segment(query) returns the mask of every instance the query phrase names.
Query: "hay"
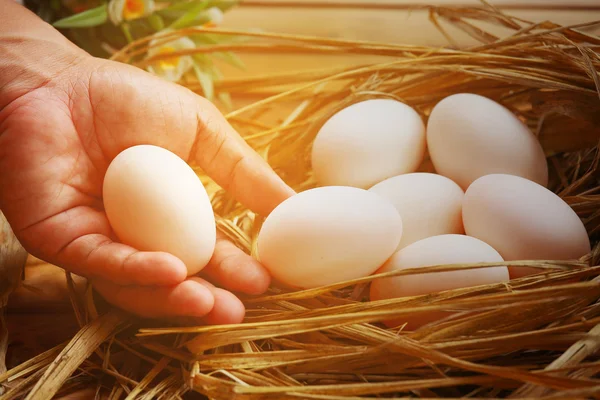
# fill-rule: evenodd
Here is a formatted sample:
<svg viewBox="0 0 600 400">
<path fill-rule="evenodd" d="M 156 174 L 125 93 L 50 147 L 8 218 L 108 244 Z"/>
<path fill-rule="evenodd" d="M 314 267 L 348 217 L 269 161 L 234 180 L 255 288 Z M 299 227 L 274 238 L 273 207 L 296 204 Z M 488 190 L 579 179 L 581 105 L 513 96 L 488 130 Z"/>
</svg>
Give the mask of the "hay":
<svg viewBox="0 0 600 400">
<path fill-rule="evenodd" d="M 190 28 L 160 35 L 165 39 L 202 33 L 250 38 L 249 42 L 204 46 L 181 54 L 229 51 L 265 53 L 274 58 L 287 53 L 381 55 L 381 63 L 351 67 L 331 66 L 323 69 L 218 81 L 215 88 L 235 95 L 252 95 L 258 100 L 226 114 L 230 122 L 291 186 L 300 191 L 316 185 L 310 167 L 310 144 L 320 124 L 336 110 L 366 98 L 389 97 L 408 103 L 426 118 L 433 105 L 449 94 L 466 91 L 484 95 L 504 104 L 525 121 L 539 137 L 547 154 L 551 172 L 550 188 L 566 200 L 584 221 L 595 248 L 579 261 L 523 260 L 513 264 L 539 268 L 539 273 L 502 284 L 465 288 L 415 297 L 364 302 L 367 283 L 383 276 L 414 273 L 414 270 L 382 274 L 315 289 L 294 291 L 273 287 L 264 296 L 243 296 L 248 311 L 245 323 L 225 326 L 183 326 L 163 321 L 143 321 L 111 311 L 98 318 L 108 308 L 91 295 L 71 290 L 73 304 L 82 331 L 70 341 L 0 375 L 0 382 L 8 383 L 9 391 L 1 400 L 17 398 L 44 399 L 93 387 L 105 398 L 180 399 L 197 392 L 213 399 L 319 399 L 336 400 L 414 397 L 447 398 L 579 399 L 600 397 L 600 357 L 600 248 L 597 244 L 600 231 L 599 139 L 600 135 L 600 38 L 581 31 L 592 23 L 567 28 L 550 22 L 534 23 L 511 17 L 488 5 L 476 8 L 430 7 L 430 19 L 439 29 L 448 21 L 482 43 L 468 49 L 438 48 L 228 30 Z M 243 208 L 198 170 L 211 196 L 219 228 L 241 248 L 252 254 L 262 218 Z M 431 310 L 453 310 L 453 316 L 413 331 L 384 328 L 378 321 Z M 116 53 L 112 59 L 144 67 L 149 39 L 138 40 Z M 484 267 L 488 264 L 434 266 L 418 273 Z M 492 23 L 512 32 L 499 39 L 478 26 Z M 201 85 L 191 79 L 179 83 L 201 93 Z M 278 120 L 282 108 L 290 112 L 285 120 Z M 426 159 L 421 170 L 430 171 L 432 166 Z"/>
</svg>

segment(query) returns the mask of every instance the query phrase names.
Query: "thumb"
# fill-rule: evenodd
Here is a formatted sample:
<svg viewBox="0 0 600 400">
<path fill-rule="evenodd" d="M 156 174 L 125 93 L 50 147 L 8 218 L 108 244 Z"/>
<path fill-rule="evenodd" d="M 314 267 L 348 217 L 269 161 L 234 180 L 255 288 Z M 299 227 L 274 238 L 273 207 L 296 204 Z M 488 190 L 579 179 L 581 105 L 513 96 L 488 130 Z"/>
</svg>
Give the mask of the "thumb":
<svg viewBox="0 0 600 400">
<path fill-rule="evenodd" d="M 198 166 L 219 185 L 247 207 L 260 214 L 267 215 L 283 200 L 295 193 L 243 139 L 233 128 L 213 103 L 184 87 L 164 80 L 130 66 L 106 61 L 103 68 L 94 68 L 94 77 L 90 81 L 90 101 L 95 116 L 101 116 L 101 124 L 96 125 L 96 134 L 109 161 L 128 147 L 141 144 L 153 144 L 170 150 L 190 163 Z M 121 134 L 126 128 L 127 134 Z"/>
<path fill-rule="evenodd" d="M 263 158 L 244 141 L 212 103 L 198 96 L 195 100 L 197 104 L 197 122 L 194 142 L 191 149 L 189 162 L 196 163 L 225 190 L 247 207 L 260 214 L 267 215 L 281 202 L 295 193 L 274 171 Z"/>
</svg>

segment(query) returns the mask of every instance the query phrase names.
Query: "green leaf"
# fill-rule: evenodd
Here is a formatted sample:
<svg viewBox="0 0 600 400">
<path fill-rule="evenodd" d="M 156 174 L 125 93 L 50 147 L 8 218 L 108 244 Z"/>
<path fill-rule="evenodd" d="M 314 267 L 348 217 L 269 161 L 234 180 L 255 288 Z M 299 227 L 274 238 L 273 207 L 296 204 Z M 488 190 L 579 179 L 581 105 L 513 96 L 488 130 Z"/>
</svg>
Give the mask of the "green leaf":
<svg viewBox="0 0 600 400">
<path fill-rule="evenodd" d="M 212 80 L 215 81 L 219 80 L 223 78 L 223 76 L 219 69 L 211 63 L 208 67 L 205 68 L 205 72 L 209 74 L 210 75 Z"/>
<path fill-rule="evenodd" d="M 141 18 L 127 21 L 129 27 L 129 31 L 134 39 L 148 36 L 152 35 L 157 32 L 151 25 L 149 21 L 149 17 L 145 18 Z"/>
<path fill-rule="evenodd" d="M 212 64 L 212 62 L 208 57 L 206 54 L 196 53 L 198 54 L 192 54 L 192 57 L 196 63 L 202 67 L 205 67 Z"/>
<path fill-rule="evenodd" d="M 191 40 L 194 41 L 197 46 L 208 44 L 218 44 L 218 41 L 210 36 L 205 34 L 200 34 L 202 35 L 190 35 Z"/>
<path fill-rule="evenodd" d="M 188 36 L 199 45 L 202 44 L 211 44 L 238 43 L 242 43 L 250 41 L 252 39 L 241 36 L 218 35 L 205 33 L 201 33 Z"/>
<path fill-rule="evenodd" d="M 212 60 L 210 59 L 208 55 L 198 54 L 196 58 L 196 62 L 200 69 L 206 74 L 210 76 L 213 81 L 219 80 L 223 78 L 222 74 L 214 64 Z"/>
<path fill-rule="evenodd" d="M 155 14 L 151 14 L 148 18 L 148 22 L 153 29 L 158 32 L 164 29 L 165 25 L 163 18 L 159 15 Z"/>
<path fill-rule="evenodd" d="M 220 59 L 233 66 L 242 70 L 246 70 L 246 67 L 242 60 L 235 54 L 231 52 L 217 52 L 212 54 L 213 56 Z M 193 36 L 192 39 L 197 46 L 201 46 L 205 44 L 218 44 L 219 42 L 215 40 L 211 37 L 207 35 Z"/>
<path fill-rule="evenodd" d="M 156 11 L 154 12 L 166 18 L 175 20 L 186 14 L 194 5 L 195 7 L 195 2 L 187 2 L 170 4 L 169 6 Z"/>
<path fill-rule="evenodd" d="M 233 7 L 238 5 L 239 4 L 239 0 L 212 0 L 210 5 L 212 7 L 217 7 L 224 13 Z"/>
<path fill-rule="evenodd" d="M 169 29 L 179 29 L 194 25 L 198 23 L 198 18 L 201 13 L 207 8 L 208 4 L 208 0 L 200 0 L 202 1 L 195 2 L 194 6 L 188 9 L 187 12 L 175 20 L 169 27 Z"/>
<path fill-rule="evenodd" d="M 170 5 L 160 10 L 159 11 L 159 12 L 166 11 L 188 11 L 190 10 L 197 4 L 198 0 L 180 0 L 178 1 L 172 1 Z M 202 1 L 204 0 L 199 0 Z"/>
<path fill-rule="evenodd" d="M 219 100 L 223 103 L 227 110 L 231 110 L 233 107 L 233 103 L 230 94 L 226 92 L 219 92 L 217 96 Z"/>
<path fill-rule="evenodd" d="M 231 52 L 217 52 L 219 53 L 214 53 L 214 57 L 217 58 L 221 59 L 231 65 L 241 70 L 245 70 L 247 68 L 246 67 L 242 60 L 235 54 Z"/>
<path fill-rule="evenodd" d="M 214 93 L 214 86 L 213 81 L 210 75 L 202 70 L 202 68 L 196 63 L 194 63 L 193 67 L 197 78 L 202 88 L 204 95 L 208 100 L 212 100 Z"/>
<path fill-rule="evenodd" d="M 134 41 L 129 24 L 127 23 L 122 23 L 121 26 L 122 31 L 126 38 L 129 44 L 130 43 Z"/>
<path fill-rule="evenodd" d="M 108 19 L 107 6 L 105 4 L 98 7 L 70 16 L 54 22 L 53 26 L 57 28 L 78 28 L 99 26 L 105 23 Z"/>
<path fill-rule="evenodd" d="M 218 58 L 233 66 L 242 70 L 246 70 L 246 67 L 242 60 L 235 54 L 231 52 L 215 52 L 217 53 L 212 53 L 215 58 Z M 201 35 L 199 36 L 194 36 L 191 38 L 197 46 L 201 46 L 205 44 L 216 44 L 220 43 L 211 36 L 205 35 Z M 201 55 L 205 57 L 207 55 Z"/>
</svg>

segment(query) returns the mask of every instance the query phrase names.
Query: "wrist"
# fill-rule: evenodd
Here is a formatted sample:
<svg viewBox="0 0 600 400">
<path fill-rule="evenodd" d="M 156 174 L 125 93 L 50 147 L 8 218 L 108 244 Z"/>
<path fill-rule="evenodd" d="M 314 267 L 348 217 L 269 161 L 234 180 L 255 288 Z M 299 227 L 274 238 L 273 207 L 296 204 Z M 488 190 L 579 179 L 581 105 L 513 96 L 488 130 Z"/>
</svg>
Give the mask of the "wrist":
<svg viewBox="0 0 600 400">
<path fill-rule="evenodd" d="M 47 84 L 89 55 L 70 42 L 56 30 L 24 7 L 17 4 L 12 0 L 0 0 L 0 56 L 0 110 L 23 95 Z"/>
</svg>

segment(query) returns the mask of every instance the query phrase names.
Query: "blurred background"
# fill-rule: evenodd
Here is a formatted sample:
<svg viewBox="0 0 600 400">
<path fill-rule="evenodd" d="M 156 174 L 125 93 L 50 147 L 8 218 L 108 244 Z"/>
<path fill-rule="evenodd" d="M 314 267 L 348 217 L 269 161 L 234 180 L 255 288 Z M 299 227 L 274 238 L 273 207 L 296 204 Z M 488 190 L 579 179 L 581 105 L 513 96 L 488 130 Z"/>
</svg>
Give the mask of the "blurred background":
<svg viewBox="0 0 600 400">
<path fill-rule="evenodd" d="M 483 3 L 479 0 L 328 0 L 324 1 L 304 0 L 265 0 L 261 1 L 241 1 L 239 6 L 231 9 L 226 15 L 223 26 L 239 29 L 260 29 L 264 31 L 347 39 L 431 46 L 447 46 L 448 42 L 429 20 L 429 10 L 420 7 L 435 5 L 444 6 L 479 6 Z M 541 21 L 548 20 L 563 25 L 570 25 L 600 20 L 600 0 L 494 0 L 487 2 L 504 10 L 511 15 L 530 21 Z M 250 72 L 269 73 L 275 67 L 279 72 L 283 68 L 292 70 L 306 67 L 323 68 L 323 57 L 290 56 L 276 65 L 264 62 L 264 57 L 250 55 L 244 57 Z M 459 45 L 464 46 L 473 45 L 478 43 L 462 32 L 448 25 L 443 26 Z M 331 57 L 331 63 L 365 63 L 373 60 L 349 55 Z M 485 29 L 500 35 L 508 32 L 491 25 L 486 25 Z M 587 31 L 600 32 L 600 27 L 596 26 Z M 240 72 L 230 71 L 231 76 Z"/>
<path fill-rule="evenodd" d="M 237 0 L 220 0 L 209 2 L 217 4 L 224 9 L 224 15 L 219 27 L 225 28 L 318 36 L 322 37 L 431 46 L 448 46 L 448 39 L 430 22 L 428 6 L 482 6 L 482 0 Z M 489 0 L 488 3 L 516 17 L 535 22 L 550 21 L 563 25 L 579 24 L 600 19 L 600 0 Z M 354 55 L 339 55 L 324 57 L 309 57 L 297 54 L 288 54 L 284 57 L 277 57 L 277 62 L 273 63 L 262 54 L 242 54 L 246 69 L 224 67 L 223 73 L 229 78 L 251 74 L 264 74 L 309 68 L 323 68 L 325 63 L 345 64 L 368 63 L 382 58 L 358 57 Z M 103 2 L 100 0 L 21 0 L 48 22 L 95 7 Z M 478 42 L 449 24 L 441 24 L 453 38 L 456 46 L 469 46 Z M 64 32 L 75 40 L 92 42 L 95 37 L 86 37 L 86 29 Z M 93 32 L 115 37 L 121 34 L 107 23 L 103 28 Z M 485 29 L 500 36 L 509 32 L 495 26 L 480 25 Z M 600 32 L 600 26 L 583 29 L 589 32 Z M 107 57 L 100 48 L 95 48 L 90 51 Z M 114 46 L 125 45 L 124 41 Z M 96 42 L 88 47 L 98 46 Z"/>
</svg>

